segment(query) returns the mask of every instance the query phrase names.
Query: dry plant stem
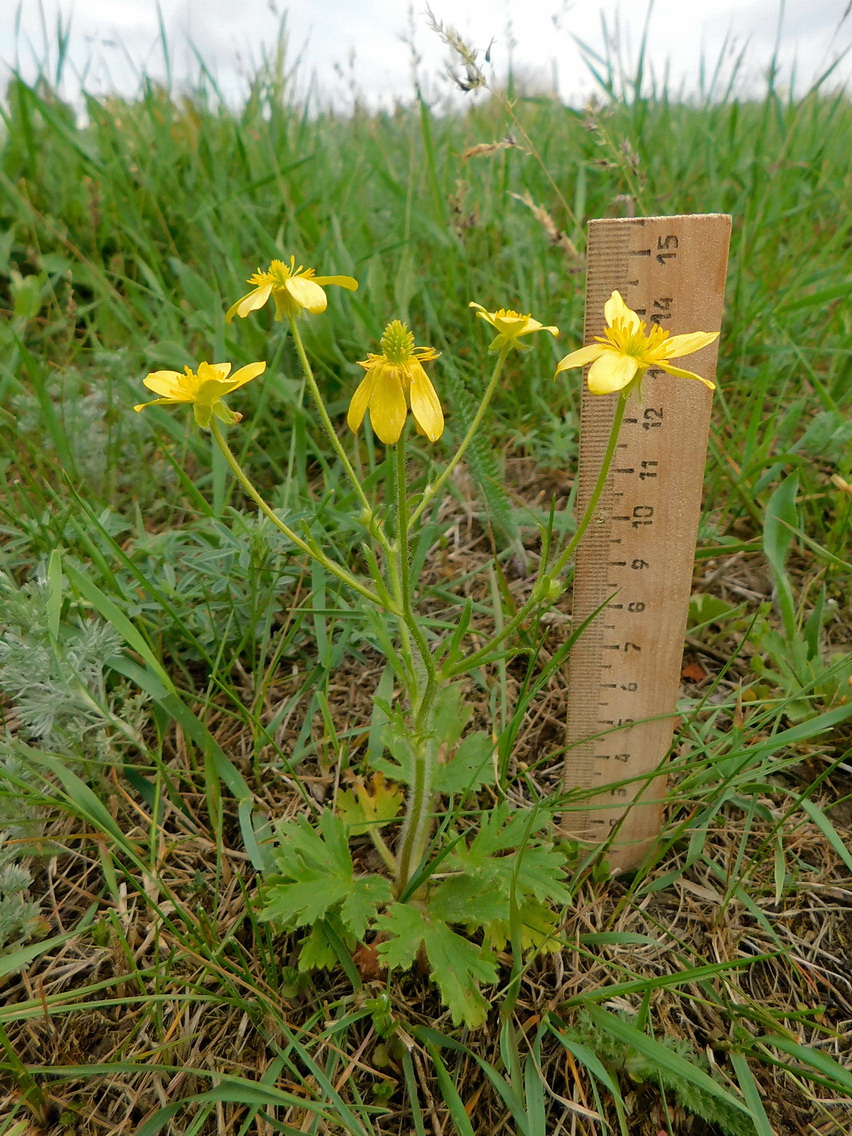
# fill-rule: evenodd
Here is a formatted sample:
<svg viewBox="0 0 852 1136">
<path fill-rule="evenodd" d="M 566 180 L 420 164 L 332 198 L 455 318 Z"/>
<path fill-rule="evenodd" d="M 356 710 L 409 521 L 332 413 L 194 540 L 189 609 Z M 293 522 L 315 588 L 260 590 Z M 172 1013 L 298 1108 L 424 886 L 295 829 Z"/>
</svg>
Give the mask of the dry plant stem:
<svg viewBox="0 0 852 1136">
<path fill-rule="evenodd" d="M 489 405 L 508 353 L 511 348 L 507 346 L 501 349 L 486 390 L 476 414 L 464 438 L 456 452 L 444 470 L 432 486 L 427 487 L 420 502 L 408 522 L 408 532 L 413 527 L 429 503 L 434 498 L 463 456 L 477 431 Z"/>
<path fill-rule="evenodd" d="M 242 469 L 226 442 L 217 421 L 213 417 L 210 424 L 210 430 L 234 475 L 264 515 L 291 541 L 303 552 L 319 563 L 330 573 L 357 593 L 383 610 L 390 610 L 394 615 L 401 616 L 402 612 L 384 603 L 379 596 L 362 585 L 355 577 L 335 563 L 318 548 L 313 548 L 280 519 L 255 488 Z"/>
<path fill-rule="evenodd" d="M 570 542 L 545 577 L 538 579 L 529 599 L 518 611 L 509 623 L 486 645 L 453 667 L 442 670 L 440 677 L 445 680 L 469 671 L 489 661 L 494 649 L 515 632 L 546 597 L 550 582 L 560 574 L 576 550 L 596 510 L 605 486 L 616 448 L 630 388 L 625 388 L 619 395 L 604 459 L 592 494 L 587 507 Z"/>
<path fill-rule="evenodd" d="M 332 446 L 338 456 L 362 506 L 368 516 L 373 516 L 373 510 L 340 440 L 329 417 L 305 351 L 298 327 L 297 317 L 290 315 L 289 320 L 292 337 L 303 371 L 308 386 L 327 435 Z M 370 528 L 386 555 L 390 552 L 389 542 L 379 526 L 375 525 Z"/>
</svg>

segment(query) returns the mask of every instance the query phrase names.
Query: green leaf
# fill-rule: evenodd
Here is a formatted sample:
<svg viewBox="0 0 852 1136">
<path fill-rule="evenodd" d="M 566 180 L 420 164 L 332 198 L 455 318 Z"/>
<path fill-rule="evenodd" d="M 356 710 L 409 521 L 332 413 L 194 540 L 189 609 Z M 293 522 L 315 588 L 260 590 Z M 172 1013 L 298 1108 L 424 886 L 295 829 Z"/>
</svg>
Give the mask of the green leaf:
<svg viewBox="0 0 852 1136">
<path fill-rule="evenodd" d="M 86 930 L 94 921 L 99 906 L 95 902 L 88 909 L 76 927 L 66 932 L 5 954 L 0 959 L 0 978 L 4 978 L 23 969 L 42 954 L 62 944 Z"/>
<path fill-rule="evenodd" d="M 764 553 L 772 569 L 778 592 L 778 599 L 787 638 L 792 641 L 795 636 L 795 606 L 791 586 L 785 570 L 785 563 L 798 526 L 798 515 L 796 507 L 796 496 L 798 489 L 798 472 L 796 470 L 786 478 L 773 493 L 767 505 L 764 522 L 763 545 Z"/>
<path fill-rule="evenodd" d="M 471 1028 L 477 1028 L 483 1024 L 487 1016 L 489 1005 L 479 990 L 479 982 L 491 984 L 496 981 L 497 971 L 490 951 L 474 944 L 456 933 L 443 921 L 409 904 L 396 903 L 376 921 L 376 926 L 389 937 L 376 947 L 390 968 L 407 968 L 412 965 L 421 948 L 425 948 L 432 979 L 438 987 L 456 1025 L 464 1024 Z"/>
<path fill-rule="evenodd" d="M 455 747 L 472 715 L 472 709 L 467 703 L 464 689 L 460 683 L 452 683 L 442 687 L 435 699 L 433 717 L 436 724 L 434 732 L 438 745 L 449 749 Z"/>
<path fill-rule="evenodd" d="M 527 900 L 516 909 L 520 928 L 520 942 L 522 951 L 536 949 L 549 953 L 558 953 L 563 947 L 558 935 L 560 916 L 548 904 L 534 900 Z M 507 910 L 507 917 L 485 925 L 486 940 L 494 950 L 503 950 L 511 943 L 511 912 Z M 507 901 L 505 907 L 510 908 Z"/>
<path fill-rule="evenodd" d="M 388 715 L 385 708 L 391 702 L 393 694 L 393 671 L 389 663 L 384 669 L 374 695 L 373 713 L 370 724 L 367 748 L 367 759 L 369 764 L 376 769 L 375 762 L 377 758 L 381 758 L 383 749 L 383 734 L 388 721 Z"/>
<path fill-rule="evenodd" d="M 319 920 L 314 925 L 306 938 L 302 941 L 297 967 L 300 972 L 308 972 L 315 969 L 331 969 L 336 965 L 338 960 L 336 952 L 325 931 L 325 921 Z"/>
<path fill-rule="evenodd" d="M 512 808 L 504 802 L 486 816 L 470 845 L 459 844 L 448 858 L 447 867 L 462 874 L 475 884 L 477 892 L 486 893 L 493 889 L 508 897 L 514 887 L 517 902 L 521 907 L 527 898 L 558 904 L 567 904 L 572 896 L 564 881 L 564 856 L 547 841 L 542 841 L 536 834 L 550 823 L 547 812 Z"/>
<path fill-rule="evenodd" d="M 689 603 L 688 626 L 690 630 L 713 623 L 720 623 L 739 609 L 716 596 L 709 594 L 695 594 L 690 597 Z"/>
<path fill-rule="evenodd" d="M 457 1136 L 475 1136 L 475 1132 L 457 1089 L 439 1052 L 435 1047 L 428 1047 L 435 1072 L 439 1090 L 452 1119 Z"/>
<path fill-rule="evenodd" d="M 491 738 L 483 731 L 477 731 L 465 738 L 460 744 L 453 755 L 443 764 L 437 767 L 434 778 L 434 788 L 436 792 L 447 794 L 457 794 L 470 792 L 493 780 L 492 754 L 493 748 Z"/>
<path fill-rule="evenodd" d="M 402 715 L 397 711 L 392 711 L 383 733 L 383 741 L 390 757 L 377 757 L 372 762 L 375 768 L 393 780 L 409 785 L 412 779 L 415 760 L 414 746 L 410 731 Z"/>
<path fill-rule="evenodd" d="M 585 1066 L 587 1070 L 601 1082 L 610 1093 L 616 1109 L 622 1136 L 628 1136 L 624 1106 L 619 1085 L 599 1058 L 589 1047 L 567 1036 L 564 1031 L 564 1024 L 551 1013 L 548 1023 L 550 1029 L 553 1034 L 573 1057 Z"/>
<path fill-rule="evenodd" d="M 745 1056 L 741 1051 L 733 1049 L 730 1054 L 730 1060 L 736 1074 L 741 1091 L 751 1110 L 757 1136 L 776 1136 L 764 1109 L 759 1088 L 750 1069 Z"/>
<path fill-rule="evenodd" d="M 368 921 L 374 917 L 378 908 L 385 906 L 391 901 L 392 895 L 390 881 L 378 875 L 373 875 L 353 879 L 350 884 L 349 892 L 341 907 L 340 916 L 343 922 L 359 940 L 363 940 Z"/>
<path fill-rule="evenodd" d="M 439 918 L 449 923 L 482 926 L 508 919 L 508 894 L 502 892 L 499 887 L 484 888 L 481 876 L 456 875 L 440 882 L 431 895 L 429 902 L 430 910 Z"/>
<path fill-rule="evenodd" d="M 852 1095 L 852 1072 L 828 1055 L 806 1046 L 801 1045 L 788 1038 L 781 1036 L 766 1036 L 762 1041 L 778 1049 L 800 1062 L 802 1067 L 795 1067 L 795 1072 L 821 1083 L 827 1084 L 848 1095 Z M 826 1078 L 825 1082 L 819 1079 Z"/>
<path fill-rule="evenodd" d="M 269 898 L 260 915 L 261 921 L 274 921 L 285 929 L 292 929 L 302 926 L 310 926 L 346 897 L 350 881 L 346 878 L 334 878 L 318 872 L 307 873 L 297 882 L 274 883 L 268 890 Z"/>
<path fill-rule="evenodd" d="M 391 900 L 390 881 L 378 875 L 355 877 L 343 822 L 327 810 L 320 817 L 320 831 L 315 830 L 305 817 L 282 823 L 277 829 L 277 842 L 272 854 L 277 871 L 266 888 L 266 902 L 260 916 L 262 920 L 275 922 L 285 929 L 312 926 L 334 909 L 344 926 L 360 939 L 377 909 Z"/>
</svg>

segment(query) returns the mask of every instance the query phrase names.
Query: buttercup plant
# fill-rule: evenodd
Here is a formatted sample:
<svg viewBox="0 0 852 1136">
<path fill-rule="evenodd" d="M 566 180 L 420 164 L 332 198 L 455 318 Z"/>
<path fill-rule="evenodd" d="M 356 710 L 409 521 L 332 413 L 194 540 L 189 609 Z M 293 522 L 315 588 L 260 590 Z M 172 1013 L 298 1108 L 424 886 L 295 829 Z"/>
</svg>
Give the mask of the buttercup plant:
<svg viewBox="0 0 852 1136">
<path fill-rule="evenodd" d="M 226 318 L 246 317 L 274 298 L 277 320 L 286 317 L 315 410 L 359 502 L 365 576 L 330 557 L 307 529 L 297 532 L 263 499 L 227 444 L 219 422 L 232 426 L 241 418 L 222 399 L 264 372 L 265 362 L 248 364 L 229 378 L 230 364 L 200 364 L 197 370 L 152 372 L 144 383 L 161 398 L 136 406 L 189 403 L 199 426 L 209 431 L 239 483 L 266 517 L 299 549 L 352 593 L 384 654 L 401 698 L 375 698 L 384 720 L 384 753 L 374 758 L 369 776 L 356 779 L 314 823 L 304 817 L 278 825 L 263 893 L 263 918 L 288 931 L 304 931 L 299 968 L 337 965 L 340 951 L 370 941 L 387 967 L 406 967 L 424 955 L 455 1024 L 481 1025 L 489 1009 L 479 987 L 497 980 L 496 952 L 511 940 L 514 949 L 551 947 L 560 907 L 570 902 L 562 854 L 552 841 L 547 808 L 510 808 L 505 801 L 486 813 L 478 830 L 460 831 L 451 812 L 441 814 L 435 835 L 436 803 L 443 795 L 463 798 L 492 779 L 492 738 L 483 731 L 465 731 L 472 713 L 465 703 L 463 677 L 515 652 L 512 639 L 523 624 L 562 593 L 561 576 L 595 512 L 613 458 L 626 401 L 650 365 L 690 378 L 700 377 L 670 366 L 668 359 L 693 352 L 716 338 L 704 333 L 669 338 L 656 327 L 649 332 L 616 292 L 606 304 L 607 334 L 596 343 L 565 356 L 556 372 L 591 362 L 590 391 L 618 396 L 610 441 L 590 503 L 566 547 L 553 555 L 545 532 L 539 570 L 526 603 L 473 650 L 467 643 L 473 605 L 469 599 L 453 632 L 442 635 L 419 613 L 412 552 L 423 513 L 435 503 L 483 422 L 509 353 L 529 347 L 526 337 L 539 332 L 559 333 L 526 313 L 469 305 L 497 333 L 487 350 L 498 357 L 471 424 L 446 465 L 417 493 L 410 486 L 406 446 L 409 410 L 417 432 L 434 445 L 444 436 L 444 414 L 438 394 L 423 365 L 440 357 L 430 346 L 415 346 L 415 335 L 398 319 L 387 324 L 378 351 L 357 364 L 367 372 L 352 396 L 346 422 L 356 437 L 368 415 L 373 432 L 388 449 L 390 500 L 370 500 L 325 407 L 299 332 L 298 316 L 325 311 L 324 285 L 359 286 L 350 276 L 317 277 L 290 258 L 250 277 L 255 288 L 230 308 Z M 372 873 L 356 870 L 349 840 L 368 834 L 386 870 Z"/>
</svg>

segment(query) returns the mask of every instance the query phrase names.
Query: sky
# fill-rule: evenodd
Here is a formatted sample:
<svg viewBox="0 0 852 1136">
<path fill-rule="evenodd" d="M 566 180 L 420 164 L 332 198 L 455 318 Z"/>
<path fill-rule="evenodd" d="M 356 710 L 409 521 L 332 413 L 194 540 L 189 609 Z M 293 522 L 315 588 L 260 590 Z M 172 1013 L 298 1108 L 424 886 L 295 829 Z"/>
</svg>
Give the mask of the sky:
<svg viewBox="0 0 852 1136">
<path fill-rule="evenodd" d="M 172 80 L 182 84 L 197 74 L 200 57 L 228 101 L 238 101 L 246 88 L 246 79 L 273 50 L 281 27 L 286 27 L 288 68 L 297 62 L 295 86 L 345 110 L 357 99 L 376 109 L 411 98 L 412 61 L 415 54 L 421 84 L 429 98 L 448 97 L 455 88 L 445 72 L 446 49 L 429 26 L 424 0 L 242 0 L 22 0 L 0 0 L 0 88 L 14 67 L 30 81 L 40 68 L 54 75 L 58 56 L 57 20 L 70 34 L 60 93 L 73 100 L 83 85 L 92 94 L 135 94 L 142 74 L 163 80 L 167 72 L 160 30 L 164 29 Z M 631 73 L 647 21 L 647 58 L 652 74 L 672 92 L 697 93 L 703 64 L 706 82 L 719 62 L 722 81 L 729 79 L 736 59 L 742 55 L 737 89 L 742 95 L 761 91 L 773 53 L 781 63 L 781 84 L 788 84 L 793 73 L 800 93 L 852 44 L 852 0 L 656 0 L 650 8 L 644 0 L 430 0 L 435 19 L 453 27 L 484 55 L 488 45 L 497 80 L 510 66 L 533 90 L 554 91 L 567 103 L 583 103 L 597 87 L 578 41 L 600 57 L 608 41 Z M 837 66 L 831 81 L 851 83 L 852 51 Z"/>
</svg>

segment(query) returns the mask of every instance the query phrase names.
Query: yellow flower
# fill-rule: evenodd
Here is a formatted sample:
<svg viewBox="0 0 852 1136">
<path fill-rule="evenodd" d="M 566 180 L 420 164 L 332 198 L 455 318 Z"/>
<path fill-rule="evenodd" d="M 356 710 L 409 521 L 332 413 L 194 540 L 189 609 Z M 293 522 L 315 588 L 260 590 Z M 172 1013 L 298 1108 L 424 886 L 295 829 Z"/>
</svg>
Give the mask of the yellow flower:
<svg viewBox="0 0 852 1136">
<path fill-rule="evenodd" d="M 150 402 L 135 405 L 134 410 L 138 412 L 150 405 L 173 405 L 183 403 L 192 403 L 196 422 L 200 427 L 207 428 L 213 415 L 229 425 L 241 420 L 242 415 L 231 410 L 221 399 L 259 375 L 266 369 L 266 362 L 256 362 L 242 367 L 229 379 L 231 363 L 212 364 L 200 362 L 197 373 L 185 367 L 183 375 L 175 371 L 166 370 L 149 373 L 143 383 L 148 389 L 162 396 Z"/>
<path fill-rule="evenodd" d="M 430 347 L 415 347 L 413 335 L 405 324 L 397 320 L 387 325 L 381 340 L 382 354 L 369 354 L 367 360 L 357 362 L 367 373 L 352 397 L 346 421 L 353 432 L 357 432 L 369 407 L 372 428 L 383 443 L 389 445 L 397 443 L 401 435 L 409 404 L 419 433 L 423 434 L 432 442 L 439 440 L 444 428 L 444 419 L 440 402 L 432 384 L 422 366 L 422 362 L 437 358 L 439 353 Z"/>
<path fill-rule="evenodd" d="M 349 276 L 336 276 L 316 277 L 314 268 L 295 267 L 295 257 L 291 256 L 289 265 L 279 260 L 273 260 L 266 272 L 259 270 L 248 279 L 248 283 L 254 285 L 253 289 L 234 304 L 226 314 L 226 322 L 230 322 L 236 314 L 244 318 L 251 312 L 264 306 L 271 296 L 274 300 L 276 309 L 275 320 L 298 315 L 303 309 L 313 314 L 323 313 L 327 306 L 327 298 L 322 285 L 337 285 L 353 291 L 358 289 L 358 282 Z"/>
<path fill-rule="evenodd" d="M 588 387 L 592 394 L 601 395 L 619 391 L 635 381 L 639 383 L 648 368 L 659 369 L 678 377 L 695 379 L 715 390 L 714 383 L 692 372 L 672 366 L 667 360 L 693 353 L 715 341 L 719 333 L 698 332 L 673 336 L 655 324 L 648 332 L 646 323 L 640 320 L 637 314 L 627 307 L 618 291 L 614 291 L 603 308 L 608 326 L 603 337 L 595 337 L 596 343 L 579 349 L 564 357 L 557 366 L 556 375 L 565 369 L 593 364 L 588 375 Z"/>
<path fill-rule="evenodd" d="M 558 334 L 558 328 L 551 326 L 545 326 L 530 316 L 521 314 L 512 310 L 500 309 L 495 312 L 489 312 L 478 303 L 470 302 L 469 306 L 478 310 L 477 315 L 497 330 L 498 334 L 489 346 L 488 353 L 494 353 L 506 347 L 522 350 L 528 350 L 531 345 L 518 343 L 518 339 L 522 336 L 543 330 L 551 333 L 555 338 Z"/>
</svg>

